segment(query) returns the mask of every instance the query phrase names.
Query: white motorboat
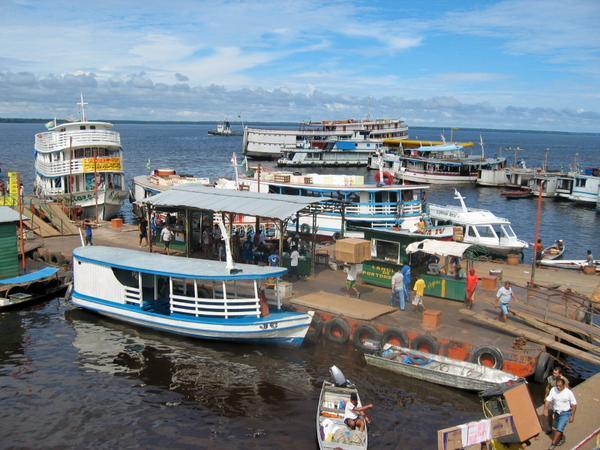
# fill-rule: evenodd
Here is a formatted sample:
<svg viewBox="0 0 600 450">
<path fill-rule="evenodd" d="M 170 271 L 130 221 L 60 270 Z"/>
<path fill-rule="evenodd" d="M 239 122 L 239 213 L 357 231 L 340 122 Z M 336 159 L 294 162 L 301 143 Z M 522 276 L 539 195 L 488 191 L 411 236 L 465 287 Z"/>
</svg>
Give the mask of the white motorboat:
<svg viewBox="0 0 600 450">
<path fill-rule="evenodd" d="M 339 120 L 302 123 L 299 128 L 293 129 L 278 128 L 274 129 L 253 128 L 245 127 L 242 148 L 244 155 L 256 159 L 279 159 L 284 151 L 293 150 L 304 147 L 306 142 L 312 147 L 322 148 L 327 140 L 344 140 L 352 138 L 356 132 L 368 132 L 369 139 L 381 142 L 385 139 L 406 139 L 408 135 L 408 128 L 402 120 L 396 119 L 366 119 L 364 120 Z"/>
<path fill-rule="evenodd" d="M 540 265 L 553 268 L 567 269 L 576 270 L 582 270 L 587 264 L 587 260 L 569 260 L 557 259 L 553 260 L 547 259 L 543 259 L 539 261 Z M 594 265 L 596 269 L 596 272 L 600 272 L 600 260 L 593 260 Z"/>
<path fill-rule="evenodd" d="M 108 220 L 117 215 L 127 194 L 124 188 L 123 155 L 119 133 L 111 130 L 113 125 L 106 122 L 88 121 L 85 114 L 83 95 L 80 104 L 81 116 L 79 121 L 59 123 L 55 120 L 46 124 L 48 132 L 38 133 L 35 137 L 35 165 L 36 175 L 34 192 L 38 197 L 56 200 L 60 200 L 76 210 L 74 215 L 80 218 L 93 218 Z"/>
<path fill-rule="evenodd" d="M 217 124 L 216 128 L 208 131 L 208 135 L 219 136 L 241 136 L 242 134 L 241 132 L 237 132 L 232 129 L 229 121 L 226 120 L 221 123 Z"/>
<path fill-rule="evenodd" d="M 483 247 L 491 254 L 504 256 L 510 253 L 519 253 L 529 246 L 526 241 L 518 239 L 508 219 L 497 216 L 488 210 L 472 208 L 467 208 L 464 199 L 456 189 L 455 191 L 455 199 L 459 200 L 461 206 L 429 204 L 428 208 L 430 220 L 437 226 L 450 224 L 463 227 L 463 242 Z"/>
<path fill-rule="evenodd" d="M 600 168 L 586 168 L 582 173 L 576 174 L 573 178 L 572 190 L 568 198 L 573 201 L 586 204 L 596 204 L 600 191 Z"/>
</svg>

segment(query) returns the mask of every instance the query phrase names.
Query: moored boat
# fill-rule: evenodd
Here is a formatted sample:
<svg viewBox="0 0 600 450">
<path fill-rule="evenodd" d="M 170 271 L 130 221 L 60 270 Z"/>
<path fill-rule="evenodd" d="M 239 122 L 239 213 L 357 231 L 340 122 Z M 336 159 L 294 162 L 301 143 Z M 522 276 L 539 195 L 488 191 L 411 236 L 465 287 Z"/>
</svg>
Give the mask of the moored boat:
<svg viewBox="0 0 600 450">
<path fill-rule="evenodd" d="M 281 299 L 277 296 L 277 311 L 269 314 L 260 284 L 269 280 L 277 285 L 278 279 L 288 271 L 280 267 L 264 267 L 242 264 L 233 266 L 228 255 L 228 262 L 184 258 L 111 247 L 87 246 L 73 250 L 73 267 L 74 287 L 71 300 L 75 305 L 121 321 L 158 330 L 201 339 L 268 344 L 301 345 L 312 320 L 312 314 L 281 311 Z M 279 289 L 274 290 L 279 296 Z"/>
<path fill-rule="evenodd" d="M 565 269 L 578 270 L 582 270 L 587 264 L 587 260 L 553 260 L 543 259 L 539 261 L 540 265 L 547 267 Z M 596 259 L 598 260 L 593 260 L 593 264 L 596 268 L 596 272 L 600 272 L 600 260 Z"/>
<path fill-rule="evenodd" d="M 368 448 L 368 427 L 362 432 L 357 429 L 351 430 L 344 422 L 345 405 L 349 402 L 351 394 L 356 394 L 360 406 L 360 398 L 356 386 L 344 378 L 337 366 L 332 366 L 330 370 L 335 383 L 325 380 L 322 386 L 317 410 L 316 421 L 317 442 L 321 450 L 327 449 L 332 450 L 362 450 Z"/>
<path fill-rule="evenodd" d="M 208 131 L 208 135 L 221 136 L 242 136 L 242 132 L 237 132 L 232 129 L 229 121 L 226 120 L 221 123 L 217 124 L 216 128 Z"/>
<path fill-rule="evenodd" d="M 525 188 L 520 188 L 516 189 L 509 189 L 501 191 L 501 196 L 505 197 L 508 200 L 515 199 L 528 198 L 531 196 L 531 192 L 529 189 Z"/>
<path fill-rule="evenodd" d="M 373 354 L 365 353 L 364 357 L 368 364 L 413 378 L 442 385 L 468 390 L 480 391 L 508 383 L 515 383 L 521 381 L 518 377 L 500 370 L 478 364 L 392 345 L 386 344 L 382 350 Z"/>
<path fill-rule="evenodd" d="M 123 153 L 119 133 L 111 130 L 113 125 L 106 122 L 88 121 L 85 114 L 83 95 L 80 102 L 81 116 L 78 121 L 59 123 L 55 120 L 46 124 L 48 132 L 35 134 L 35 165 L 36 175 L 34 192 L 38 197 L 56 200 L 60 200 L 74 210 L 78 218 L 96 218 L 102 220 L 108 220 L 117 215 L 123 202 L 127 196 L 127 192 L 124 188 Z"/>
<path fill-rule="evenodd" d="M 542 260 L 554 260 L 562 257 L 565 251 L 566 247 L 563 241 L 559 240 L 554 243 L 554 244 L 550 246 L 545 248 L 542 253 Z"/>
</svg>

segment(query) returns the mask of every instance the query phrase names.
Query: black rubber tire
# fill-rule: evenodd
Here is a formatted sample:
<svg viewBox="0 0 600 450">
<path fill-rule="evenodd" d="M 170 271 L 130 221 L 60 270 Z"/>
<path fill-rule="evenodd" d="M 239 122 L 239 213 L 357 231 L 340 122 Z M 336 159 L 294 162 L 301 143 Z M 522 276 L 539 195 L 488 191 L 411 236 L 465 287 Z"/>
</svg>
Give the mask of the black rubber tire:
<svg viewBox="0 0 600 450">
<path fill-rule="evenodd" d="M 408 339 L 405 333 L 401 330 L 394 328 L 388 328 L 383 334 L 380 342 L 382 348 L 389 343 L 393 345 L 404 347 L 408 347 L 409 343 Z"/>
<path fill-rule="evenodd" d="M 365 324 L 358 326 L 354 332 L 352 339 L 354 346 L 358 349 L 365 351 L 373 351 L 373 345 L 369 345 L 364 342 L 368 340 L 376 343 L 377 346 L 379 346 L 382 336 L 380 332 L 376 329 L 370 325 Z"/>
<path fill-rule="evenodd" d="M 338 232 L 334 232 L 333 236 L 332 236 L 334 241 L 336 241 L 340 239 L 341 238 L 341 234 Z"/>
<path fill-rule="evenodd" d="M 65 264 L 66 260 L 62 254 L 58 252 L 54 252 L 50 254 L 49 262 L 56 265 L 61 265 Z"/>
<path fill-rule="evenodd" d="M 328 340 L 335 343 L 343 344 L 349 341 L 350 333 L 350 328 L 346 321 L 340 318 L 335 318 L 325 324 L 325 335 Z"/>
<path fill-rule="evenodd" d="M 300 227 L 300 232 L 304 234 L 309 234 L 310 232 L 310 226 L 307 224 L 302 224 Z"/>
<path fill-rule="evenodd" d="M 323 321 L 318 314 L 315 314 L 312 320 L 306 335 L 307 339 L 316 341 L 320 337 L 323 330 L 323 325 L 324 325 Z"/>
<path fill-rule="evenodd" d="M 545 352 L 541 352 L 538 358 L 534 374 L 534 381 L 540 383 L 545 383 L 545 382 L 551 371 L 553 366 L 553 359 L 549 353 Z"/>
<path fill-rule="evenodd" d="M 418 351 L 424 351 L 420 349 L 424 346 L 428 347 L 426 351 L 425 352 L 433 354 L 438 354 L 439 349 L 439 345 L 436 339 L 431 336 L 427 335 L 420 335 L 415 338 L 411 343 L 411 348 Z"/>
<path fill-rule="evenodd" d="M 477 364 L 481 364 L 481 356 L 486 355 L 493 357 L 494 361 L 493 368 L 498 369 L 502 369 L 504 363 L 504 359 L 502 353 L 498 348 L 490 346 L 482 346 L 477 348 L 473 351 L 471 356 L 470 361 Z"/>
</svg>

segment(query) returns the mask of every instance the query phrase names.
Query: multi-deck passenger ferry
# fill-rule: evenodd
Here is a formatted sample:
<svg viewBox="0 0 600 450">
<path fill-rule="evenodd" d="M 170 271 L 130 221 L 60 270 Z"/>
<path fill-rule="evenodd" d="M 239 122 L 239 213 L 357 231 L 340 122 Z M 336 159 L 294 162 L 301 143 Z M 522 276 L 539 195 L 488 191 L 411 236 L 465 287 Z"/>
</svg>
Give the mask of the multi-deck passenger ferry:
<svg viewBox="0 0 600 450">
<path fill-rule="evenodd" d="M 106 122 L 88 121 L 85 114 L 83 95 L 80 102 L 81 116 L 79 121 L 59 123 L 55 120 L 46 124 L 48 131 L 35 135 L 35 167 L 36 173 L 34 193 L 40 197 L 62 201 L 73 208 L 78 210 L 80 218 L 96 218 L 102 220 L 107 220 L 117 215 L 128 192 L 124 188 L 123 155 L 119 133 L 112 130 L 113 125 Z"/>
</svg>

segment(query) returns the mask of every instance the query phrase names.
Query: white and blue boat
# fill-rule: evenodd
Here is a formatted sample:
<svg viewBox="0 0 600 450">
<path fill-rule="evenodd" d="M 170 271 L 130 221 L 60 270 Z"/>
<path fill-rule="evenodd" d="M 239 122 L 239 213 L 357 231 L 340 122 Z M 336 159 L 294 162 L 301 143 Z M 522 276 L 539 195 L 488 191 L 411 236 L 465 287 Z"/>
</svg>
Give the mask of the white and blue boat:
<svg viewBox="0 0 600 450">
<path fill-rule="evenodd" d="M 75 249 L 73 253 L 73 267 L 74 287 L 71 300 L 75 305 L 124 322 L 190 337 L 212 340 L 268 344 L 301 345 L 312 321 L 312 312 L 302 313 L 281 311 L 281 300 L 277 296 L 277 312 L 265 313 L 265 304 L 260 300 L 261 282 L 275 283 L 275 292 L 279 294 L 278 279 L 288 270 L 280 267 L 266 267 L 238 264 L 234 267 L 225 262 L 177 257 L 113 247 L 88 246 Z"/>
<path fill-rule="evenodd" d="M 586 168 L 583 172 L 574 176 L 574 179 L 571 192 L 568 198 L 573 201 L 586 204 L 596 204 L 600 190 L 600 168 Z"/>
</svg>

